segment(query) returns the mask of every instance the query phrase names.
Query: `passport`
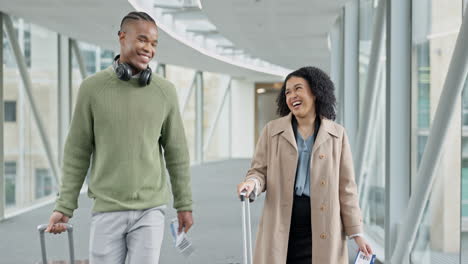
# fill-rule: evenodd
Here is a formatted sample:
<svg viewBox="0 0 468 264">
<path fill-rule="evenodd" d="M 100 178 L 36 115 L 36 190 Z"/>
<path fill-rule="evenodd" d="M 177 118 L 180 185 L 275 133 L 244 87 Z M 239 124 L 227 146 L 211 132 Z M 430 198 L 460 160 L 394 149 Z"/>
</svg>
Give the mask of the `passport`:
<svg viewBox="0 0 468 264">
<path fill-rule="evenodd" d="M 355 259 L 354 264 L 374 264 L 376 256 L 375 254 L 373 255 L 366 256 L 362 251 L 359 251 Z"/>
</svg>

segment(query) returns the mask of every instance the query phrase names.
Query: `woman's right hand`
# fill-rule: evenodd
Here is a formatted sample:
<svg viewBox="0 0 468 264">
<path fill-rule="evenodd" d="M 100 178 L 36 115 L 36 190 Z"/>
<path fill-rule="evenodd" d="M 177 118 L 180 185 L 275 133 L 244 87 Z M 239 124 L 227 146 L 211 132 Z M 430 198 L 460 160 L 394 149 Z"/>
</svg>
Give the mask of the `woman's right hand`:
<svg viewBox="0 0 468 264">
<path fill-rule="evenodd" d="M 243 182 L 241 182 L 237 187 L 237 192 L 240 197 L 240 195 L 241 192 L 246 191 L 246 197 L 250 197 L 250 195 L 255 188 L 255 181 L 251 179 L 248 180 Z"/>
</svg>

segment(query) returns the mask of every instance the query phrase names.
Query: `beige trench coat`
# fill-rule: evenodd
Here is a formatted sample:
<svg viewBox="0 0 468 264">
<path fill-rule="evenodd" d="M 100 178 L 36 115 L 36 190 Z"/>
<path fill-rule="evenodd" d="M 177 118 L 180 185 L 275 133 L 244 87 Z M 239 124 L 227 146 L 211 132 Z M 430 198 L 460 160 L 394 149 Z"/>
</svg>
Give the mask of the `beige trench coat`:
<svg viewBox="0 0 468 264">
<path fill-rule="evenodd" d="M 330 120 L 323 118 L 311 155 L 311 177 L 310 181 L 312 241 L 312 264 L 343 264 L 348 263 L 346 236 L 362 232 L 362 221 L 354 175 L 353 162 L 349 143 L 344 127 Z M 269 122 L 263 130 L 256 147 L 254 157 L 246 178 L 256 178 L 260 183 L 261 190 L 266 192 L 265 203 L 256 239 L 254 258 L 254 264 L 286 264 L 287 251 L 293 201 L 295 177 L 298 158 L 298 152 L 294 134 L 291 123 L 292 114 Z"/>
</svg>

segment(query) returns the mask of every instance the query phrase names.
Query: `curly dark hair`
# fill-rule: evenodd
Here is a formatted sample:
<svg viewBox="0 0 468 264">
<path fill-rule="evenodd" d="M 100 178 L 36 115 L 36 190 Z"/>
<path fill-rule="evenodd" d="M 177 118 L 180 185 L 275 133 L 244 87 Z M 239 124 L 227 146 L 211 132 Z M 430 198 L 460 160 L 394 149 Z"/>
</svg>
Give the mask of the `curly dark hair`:
<svg viewBox="0 0 468 264">
<path fill-rule="evenodd" d="M 334 85 L 329 76 L 325 72 L 320 69 L 315 67 L 307 66 L 308 67 L 303 67 L 289 74 L 285 79 L 280 92 L 276 100 L 277 104 L 277 114 L 282 117 L 287 115 L 291 112 L 288 106 L 287 106 L 285 93 L 287 81 L 293 76 L 305 79 L 309 85 L 312 93 L 315 97 L 316 112 L 317 116 L 326 118 L 331 120 L 335 120 L 336 116 L 335 106 L 336 108 L 336 98 L 334 92 Z"/>
</svg>

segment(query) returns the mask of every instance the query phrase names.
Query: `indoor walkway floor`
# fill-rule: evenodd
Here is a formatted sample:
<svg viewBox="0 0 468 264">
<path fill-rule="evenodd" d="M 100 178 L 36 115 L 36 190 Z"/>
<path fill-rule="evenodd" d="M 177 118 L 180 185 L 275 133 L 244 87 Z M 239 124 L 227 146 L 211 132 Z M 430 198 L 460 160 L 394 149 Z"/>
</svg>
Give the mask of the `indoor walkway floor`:
<svg viewBox="0 0 468 264">
<path fill-rule="evenodd" d="M 242 263 L 241 204 L 236 196 L 236 186 L 246 173 L 250 161 L 246 159 L 236 159 L 238 160 L 221 161 L 192 166 L 192 176 L 194 207 L 194 220 L 195 224 L 189 233 L 189 237 L 192 241 L 195 251 L 193 255 L 187 259 L 180 255 L 174 247 L 169 229 L 169 224 L 176 214 L 175 210 L 169 207 L 166 211 L 166 225 L 160 263 L 181 264 L 187 263 L 194 264 L 231 264 Z M 41 260 L 39 238 L 35 227 L 39 224 L 46 223 L 54 205 L 50 204 L 6 220 L 0 223 L 0 264 L 26 264 L 37 263 Z M 91 211 L 91 200 L 83 193 L 79 199 L 79 207 L 72 220 L 74 227 L 74 238 L 76 259 L 81 260 L 88 258 L 89 234 Z M 49 260 L 64 260 L 68 259 L 67 235 L 47 235 L 46 238 Z M 251 204 L 252 214 L 253 236 L 254 238 L 264 198 L 263 194 L 256 203 Z M 433 254 L 431 264 L 446 263 L 461 263 L 452 256 Z M 468 234 L 463 233 L 463 251 L 468 249 Z"/>
</svg>

